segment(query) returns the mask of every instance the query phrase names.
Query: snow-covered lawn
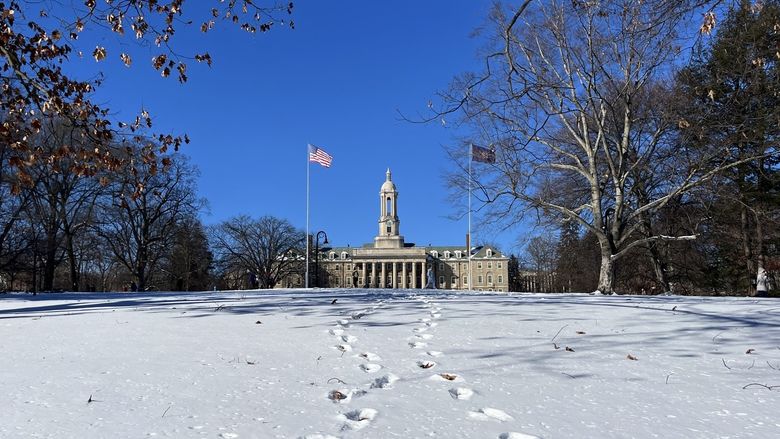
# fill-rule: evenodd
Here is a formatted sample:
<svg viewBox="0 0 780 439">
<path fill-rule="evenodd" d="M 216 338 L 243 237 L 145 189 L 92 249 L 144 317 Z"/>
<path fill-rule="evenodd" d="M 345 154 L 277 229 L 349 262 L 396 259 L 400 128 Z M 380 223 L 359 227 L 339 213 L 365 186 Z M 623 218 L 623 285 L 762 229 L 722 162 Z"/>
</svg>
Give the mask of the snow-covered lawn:
<svg viewBox="0 0 780 439">
<path fill-rule="evenodd" d="M 103 438 L 184 437 L 229 438 L 366 437 L 512 438 L 534 436 L 548 438 L 652 438 L 780 437 L 780 302 L 772 299 L 556 295 L 498 295 L 402 290 L 277 290 L 258 292 L 41 295 L 0 295 L 0 437 Z"/>
</svg>

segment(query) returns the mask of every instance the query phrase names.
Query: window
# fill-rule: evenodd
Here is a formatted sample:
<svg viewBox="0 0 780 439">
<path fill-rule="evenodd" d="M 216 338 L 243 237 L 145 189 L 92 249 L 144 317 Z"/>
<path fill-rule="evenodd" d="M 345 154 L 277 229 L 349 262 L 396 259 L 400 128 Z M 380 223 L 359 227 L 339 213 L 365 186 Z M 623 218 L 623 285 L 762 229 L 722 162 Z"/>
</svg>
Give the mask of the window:
<svg viewBox="0 0 780 439">
<path fill-rule="evenodd" d="M 352 269 L 352 265 L 351 264 L 347 264 L 346 266 L 346 270 L 350 270 Z"/>
<path fill-rule="evenodd" d="M 500 268 L 498 269 L 502 268 L 502 262 L 498 261 L 500 262 L 497 262 L 497 268 Z"/>
<path fill-rule="evenodd" d="M 336 264 L 335 266 L 335 270 L 338 271 L 340 271 L 340 265 Z"/>
<path fill-rule="evenodd" d="M 444 281 L 444 276 L 440 276 L 439 279 L 439 284 L 442 286 L 444 286 L 445 280 Z"/>
<path fill-rule="evenodd" d="M 468 285 L 468 276 L 463 276 L 463 283 L 464 285 Z"/>
<path fill-rule="evenodd" d="M 490 274 L 487 275 L 487 280 L 488 284 L 492 284 L 493 282 L 493 276 Z"/>
<path fill-rule="evenodd" d="M 439 270 L 444 270 L 444 263 L 439 263 Z"/>
<path fill-rule="evenodd" d="M 331 260 L 335 259 L 335 252 L 330 252 L 329 255 L 329 259 Z"/>
<path fill-rule="evenodd" d="M 478 284 L 482 284 L 483 283 L 483 279 L 482 275 L 479 275 L 478 278 Z"/>
<path fill-rule="evenodd" d="M 451 279 L 451 285 L 456 285 L 457 280 L 455 276 L 452 276 Z"/>
<path fill-rule="evenodd" d="M 431 254 L 434 258 L 438 258 L 438 252 L 434 250 L 434 251 L 431 252 Z"/>
<path fill-rule="evenodd" d="M 488 269 L 492 269 L 492 262 L 488 261 L 487 263 L 487 267 Z"/>
<path fill-rule="evenodd" d="M 497 280 L 498 278 L 498 283 L 501 284 L 503 283 L 503 277 L 502 275 L 498 275 Z"/>
<path fill-rule="evenodd" d="M 462 252 L 460 251 L 456 251 L 455 253 L 455 257 L 457 258 L 461 258 L 462 256 Z"/>
<path fill-rule="evenodd" d="M 445 251 L 444 253 L 444 257 L 445 259 L 449 259 L 451 257 L 451 253 L 449 251 Z"/>
<path fill-rule="evenodd" d="M 348 255 L 347 252 L 342 252 L 341 255 L 341 259 L 343 260 L 347 259 Z"/>
<path fill-rule="evenodd" d="M 486 252 L 487 257 L 492 257 L 493 253 L 494 252 L 490 249 L 489 248 Z"/>
<path fill-rule="evenodd" d="M 478 262 L 477 264 L 477 268 L 480 269 L 482 269 L 482 262 Z"/>
</svg>

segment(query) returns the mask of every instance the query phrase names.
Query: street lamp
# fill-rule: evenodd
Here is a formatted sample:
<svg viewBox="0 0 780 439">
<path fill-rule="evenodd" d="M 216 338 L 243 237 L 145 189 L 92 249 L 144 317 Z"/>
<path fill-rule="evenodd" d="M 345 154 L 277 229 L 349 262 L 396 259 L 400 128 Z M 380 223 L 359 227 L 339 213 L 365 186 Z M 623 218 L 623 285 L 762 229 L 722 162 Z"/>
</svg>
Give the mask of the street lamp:
<svg viewBox="0 0 780 439">
<path fill-rule="evenodd" d="M 315 286 L 318 287 L 320 286 L 319 281 L 319 245 L 320 235 L 324 235 L 324 239 L 323 243 L 324 245 L 328 244 L 328 240 L 326 232 L 321 230 L 316 233 L 315 238 Z"/>
</svg>

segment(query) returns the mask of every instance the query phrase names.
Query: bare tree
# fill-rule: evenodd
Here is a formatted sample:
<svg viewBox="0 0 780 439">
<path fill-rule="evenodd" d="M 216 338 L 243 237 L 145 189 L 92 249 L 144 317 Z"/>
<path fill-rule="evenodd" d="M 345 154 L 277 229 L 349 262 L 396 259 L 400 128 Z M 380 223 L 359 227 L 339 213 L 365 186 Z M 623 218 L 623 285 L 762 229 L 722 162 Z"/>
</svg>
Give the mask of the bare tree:
<svg viewBox="0 0 780 439">
<path fill-rule="evenodd" d="M 187 163 L 184 157 L 179 157 L 168 166 L 162 169 L 156 169 L 156 162 L 145 163 L 137 154 L 135 160 L 136 166 L 119 180 L 110 183 L 108 194 L 102 202 L 98 232 L 103 238 L 118 262 L 131 273 L 139 290 L 147 289 L 150 274 L 155 273 L 160 261 L 169 254 L 177 224 L 184 219 L 193 217 L 205 202 L 197 198 L 195 184 L 196 169 Z M 126 195 L 135 191 L 134 197 Z M 140 153 L 138 148 L 130 152 Z"/>
<path fill-rule="evenodd" d="M 494 41 L 497 50 L 487 56 L 484 75 L 466 75 L 455 83 L 451 92 L 443 94 L 443 107 L 437 110 L 438 117 L 457 112 L 474 132 L 470 140 L 496 149 L 496 163 L 477 167 L 474 177 L 482 202 L 491 205 L 498 220 L 515 221 L 530 209 L 556 221 L 566 218 L 577 222 L 598 239 L 601 259 L 598 287 L 601 292 L 613 292 L 615 263 L 636 247 L 655 242 L 695 239 L 695 234 L 669 235 L 656 232 L 647 223 L 658 211 L 742 160 L 726 148 L 689 149 L 685 139 L 676 137 L 679 122 L 667 108 L 675 92 L 667 83 L 680 51 L 680 30 L 691 25 L 698 2 L 678 2 L 663 0 L 623 0 L 592 2 L 551 1 L 526 3 L 508 13 L 498 5 L 491 16 L 496 26 Z"/>
<path fill-rule="evenodd" d="M 305 250 L 304 232 L 295 228 L 286 220 L 270 216 L 264 216 L 256 220 L 246 216 L 239 216 L 224 222 L 211 228 L 212 247 L 218 259 L 234 273 L 243 276 L 245 271 L 256 276 L 262 288 L 273 288 L 281 279 L 301 269 L 298 256 L 304 254 Z"/>
</svg>

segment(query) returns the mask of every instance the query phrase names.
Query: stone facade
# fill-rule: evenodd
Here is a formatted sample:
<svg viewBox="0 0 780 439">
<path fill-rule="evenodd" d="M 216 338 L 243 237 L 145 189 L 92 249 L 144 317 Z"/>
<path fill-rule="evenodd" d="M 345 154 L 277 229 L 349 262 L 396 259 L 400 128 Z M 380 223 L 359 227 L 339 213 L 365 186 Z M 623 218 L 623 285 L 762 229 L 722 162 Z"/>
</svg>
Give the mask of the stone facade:
<svg viewBox="0 0 780 439">
<path fill-rule="evenodd" d="M 320 287 L 349 288 L 423 288 L 426 283 L 426 274 L 429 267 L 433 269 L 437 288 L 446 289 L 508 292 L 508 259 L 496 248 L 485 246 L 472 249 L 472 271 L 476 281 L 474 285 L 469 285 L 469 255 L 466 246 L 418 246 L 405 242 L 400 232 L 400 220 L 398 214 L 398 192 L 388 168 L 386 178 L 380 190 L 380 213 L 378 221 L 378 233 L 373 242 L 362 247 L 321 247 L 318 259 Z M 303 276 L 294 275 L 279 284 L 290 287 L 303 287 Z M 310 285 L 315 286 L 315 275 L 312 275 Z"/>
</svg>

